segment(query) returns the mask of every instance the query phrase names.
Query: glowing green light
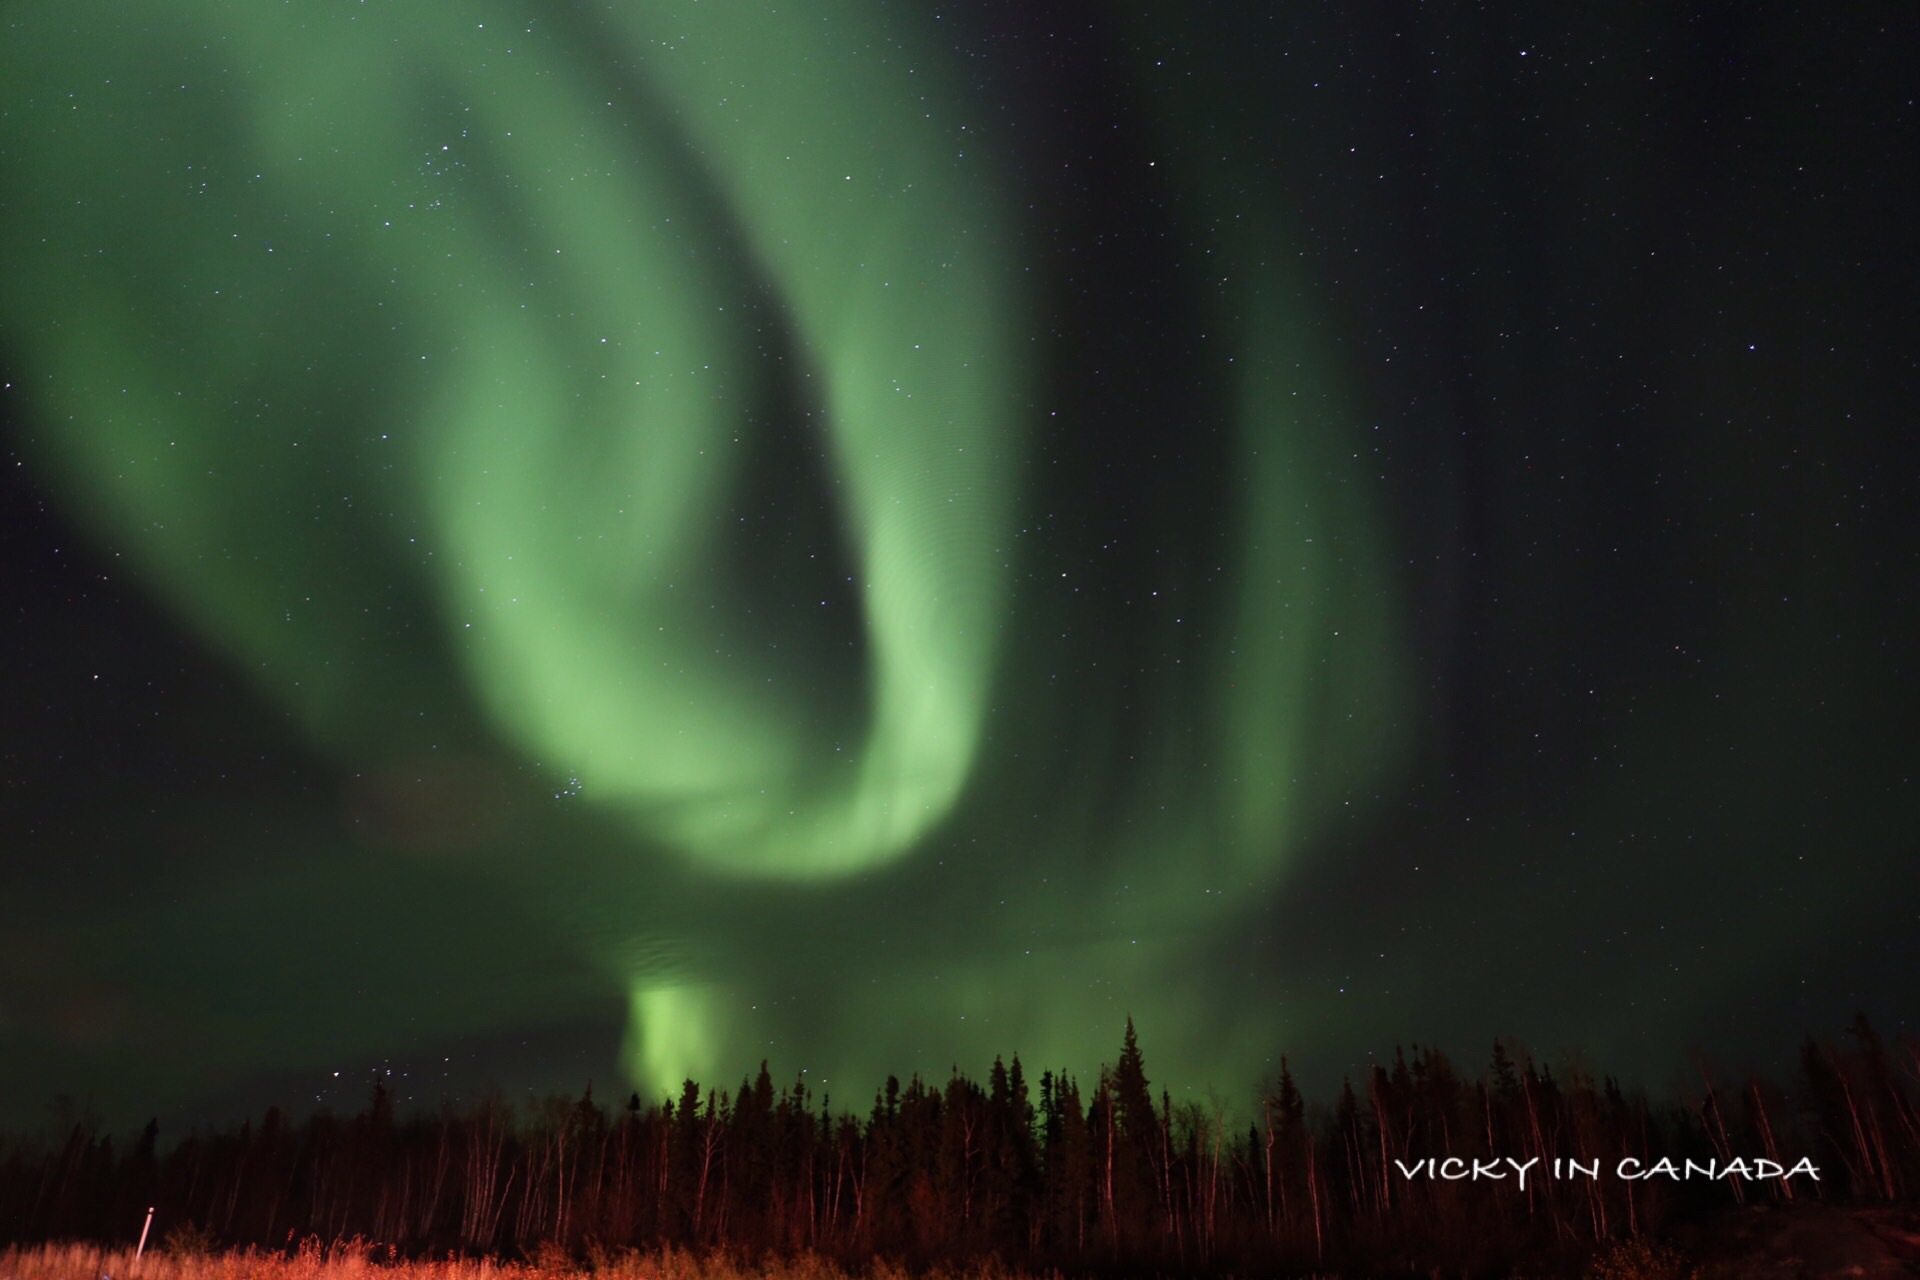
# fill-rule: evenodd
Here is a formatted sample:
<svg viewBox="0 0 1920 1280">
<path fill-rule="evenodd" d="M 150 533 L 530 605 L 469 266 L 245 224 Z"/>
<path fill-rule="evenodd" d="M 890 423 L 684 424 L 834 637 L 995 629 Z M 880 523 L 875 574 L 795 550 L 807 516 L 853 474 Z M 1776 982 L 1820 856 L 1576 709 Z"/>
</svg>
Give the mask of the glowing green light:
<svg viewBox="0 0 1920 1280">
<path fill-rule="evenodd" d="M 626 1060 L 635 1080 L 662 1092 L 687 1079 L 712 1082 L 716 1070 L 724 1068 L 718 1052 L 724 1037 L 714 992 L 688 988 L 639 988 L 632 993 Z"/>
<path fill-rule="evenodd" d="M 439 748 L 475 707 L 507 751 L 618 819 L 629 846 L 601 863 L 672 856 L 691 881 L 843 883 L 848 892 L 929 853 L 930 837 L 1074 880 L 1072 897 L 1012 893 L 967 935 L 978 956 L 945 957 L 892 937 L 884 983 L 841 974 L 835 1014 L 788 1034 L 851 1072 L 896 1069 L 887 1052 L 1025 1052 L 1087 1061 L 1131 1011 L 1204 1061 L 1266 1014 L 1197 1007 L 1169 973 L 1267 892 L 1333 802 L 1325 780 L 1364 774 L 1394 692 L 1392 626 L 1366 503 L 1337 476 L 1343 397 L 1272 279 L 1218 307 L 1237 439 L 1230 476 L 1204 502 L 1228 511 L 1232 562 L 1188 667 L 1138 679 L 1160 733 L 1123 751 L 1102 736 L 1109 685 L 1040 712 L 1011 618 L 1031 433 L 1030 311 L 1012 246 L 1017 192 L 964 125 L 974 104 L 944 76 L 945 54 L 873 3 L 622 5 L 587 39 L 490 3 L 461 6 L 461 20 L 407 6 L 252 6 L 185 0 L 132 22 L 116 1 L 9 7 L 0 73 L 10 117 L 4 325 L 28 368 L 42 455 L 89 517 L 166 600 L 324 748 L 356 769 Z M 788 962 L 755 918 L 706 896 L 679 929 L 721 973 L 643 974 L 592 876 L 554 887 L 537 851 L 580 830 L 531 823 L 523 863 L 500 872 L 552 904 L 558 932 L 628 989 L 630 1070 L 659 1091 L 758 1061 L 772 1015 L 738 994 Z M 758 448 L 798 435 L 814 459 L 858 615 L 854 698 L 779 647 L 805 631 L 775 574 L 754 581 L 722 534 L 745 522 Z M 1034 769 L 1065 757 L 1087 785 L 1047 790 Z M 1088 1003 L 1089 973 L 1120 1003 Z"/>
</svg>

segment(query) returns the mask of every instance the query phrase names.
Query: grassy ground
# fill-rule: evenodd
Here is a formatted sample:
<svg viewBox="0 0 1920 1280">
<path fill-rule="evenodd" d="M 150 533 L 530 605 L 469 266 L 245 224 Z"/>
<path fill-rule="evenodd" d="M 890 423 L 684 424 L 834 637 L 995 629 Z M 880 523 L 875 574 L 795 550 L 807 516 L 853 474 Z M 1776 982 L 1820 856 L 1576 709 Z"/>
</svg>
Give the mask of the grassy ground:
<svg viewBox="0 0 1920 1280">
<path fill-rule="evenodd" d="M 402 1261 L 391 1259 L 384 1248 L 356 1240 L 324 1245 L 312 1239 L 293 1256 L 245 1251 L 181 1252 L 151 1249 L 137 1261 L 131 1248 L 108 1249 L 82 1244 L 52 1244 L 0 1250 L 0 1280 L 570 1280 L 574 1277 L 614 1280 L 1039 1280 L 995 1266 L 917 1276 L 882 1259 L 854 1273 L 823 1259 L 808 1256 L 762 1265 L 723 1255 L 705 1257 L 682 1251 L 604 1253 L 584 1263 L 547 1249 L 532 1263 L 450 1258 L 438 1261 Z"/>
<path fill-rule="evenodd" d="M 314 1238 L 291 1256 L 245 1251 L 152 1250 L 136 1261 L 131 1250 L 75 1244 L 54 1244 L 0 1250 L 0 1280 L 576 1280 L 808 1280 L 1064 1280 L 1058 1272 L 1042 1277 L 989 1264 L 968 1269 L 913 1273 L 885 1260 L 876 1260 L 852 1272 L 828 1260 L 810 1256 L 758 1264 L 727 1255 L 702 1256 L 683 1251 L 599 1253 L 584 1262 L 547 1248 L 533 1262 L 507 1262 L 491 1259 L 397 1260 L 382 1247 L 351 1239 L 324 1246 Z M 1665 1246 L 1630 1241 L 1603 1252 L 1580 1272 L 1591 1280 L 1752 1280 L 1761 1273 L 1739 1267 L 1699 1270 Z M 1766 1280 L 1812 1275 L 1882 1276 L 1878 1270 L 1815 1271 L 1766 1272 Z M 1342 1280 L 1329 1273 L 1301 1280 Z"/>
<path fill-rule="evenodd" d="M 314 1240 L 292 1257 L 246 1251 L 184 1254 L 150 1250 L 137 1261 L 131 1248 L 111 1249 L 72 1244 L 43 1245 L 0 1251 L 0 1280 L 440 1280 L 560 1280 L 591 1275 L 619 1280 L 849 1280 L 910 1280 L 906 1272 L 882 1263 L 856 1277 L 822 1259 L 802 1258 L 768 1267 L 754 1266 L 724 1256 L 705 1258 L 684 1252 L 626 1253 L 596 1257 L 591 1267 L 551 1252 L 534 1263 L 513 1263 L 487 1259 L 393 1262 L 382 1248 L 351 1240 L 324 1247 Z M 1011 1274 L 995 1272 L 995 1280 L 1020 1280 Z"/>
</svg>

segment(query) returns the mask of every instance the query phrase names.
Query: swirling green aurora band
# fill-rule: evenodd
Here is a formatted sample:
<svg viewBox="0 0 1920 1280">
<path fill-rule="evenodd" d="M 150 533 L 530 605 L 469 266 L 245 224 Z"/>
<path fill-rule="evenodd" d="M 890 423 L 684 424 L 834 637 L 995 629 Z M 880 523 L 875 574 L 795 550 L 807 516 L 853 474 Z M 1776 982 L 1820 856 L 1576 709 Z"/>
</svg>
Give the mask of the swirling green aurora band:
<svg viewBox="0 0 1920 1280">
<path fill-rule="evenodd" d="M 584 800 L 630 823 L 639 851 L 670 849 L 692 873 L 749 882 L 855 879 L 917 857 L 980 778 L 996 715 L 1019 639 L 1007 636 L 1034 381 L 1009 179 L 962 126 L 968 105 L 925 14 L 909 21 L 870 4 L 625 4 L 574 22 L 592 48 L 509 5 L 167 3 L 11 5 L 0 70 L 8 111 L 5 330 L 29 375 L 41 457 L 79 510 L 179 614 L 341 762 L 377 758 L 431 689 L 457 688 L 522 759 L 575 778 Z M 1205 705 L 1184 710 L 1205 734 L 1134 768 L 1137 820 L 1101 854 L 1101 883 L 1144 890 L 1077 941 L 1085 968 L 1148 990 L 1169 952 L 1132 943 L 1203 933 L 1227 907 L 1199 885 L 1270 888 L 1307 825 L 1293 781 L 1311 735 L 1319 771 L 1356 771 L 1369 741 L 1325 727 L 1360 705 L 1374 725 L 1394 705 L 1391 621 L 1361 500 L 1328 477 L 1337 404 L 1259 251 L 1260 218 L 1212 235 L 1248 260 L 1247 277 L 1214 291 L 1239 442 L 1227 487 L 1235 584 L 1211 620 Z M 856 709 L 829 705 L 775 648 L 802 588 L 761 584 L 752 618 L 723 625 L 717 533 L 733 513 L 771 382 L 820 443 L 819 505 L 832 510 L 856 624 Z M 619 972 L 624 948 L 610 941 L 602 959 L 631 990 L 630 1068 L 654 1088 L 736 1064 L 724 982 Z M 982 961 L 929 999 L 938 1017 L 994 1000 L 1030 1052 L 1077 1055 L 1112 1041 L 1113 1012 L 1075 1013 L 1076 992 L 1031 981 L 1010 961 Z M 1230 174 L 1194 168 L 1196 188 L 1217 191 Z"/>
</svg>

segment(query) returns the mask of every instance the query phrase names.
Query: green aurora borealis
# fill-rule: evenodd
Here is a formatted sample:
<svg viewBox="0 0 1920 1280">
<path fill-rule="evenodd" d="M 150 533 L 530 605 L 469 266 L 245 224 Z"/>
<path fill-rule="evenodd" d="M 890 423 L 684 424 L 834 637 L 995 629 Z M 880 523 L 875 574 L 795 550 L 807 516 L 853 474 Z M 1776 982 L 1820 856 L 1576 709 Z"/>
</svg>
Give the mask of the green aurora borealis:
<svg viewBox="0 0 1920 1280">
<path fill-rule="evenodd" d="M 1303 119 L 1319 80 L 1255 94 L 1282 57 L 1216 15 L 1125 26 L 1100 74 L 977 71 L 993 22 L 873 5 L 167 4 L 82 3 L 4 8 L 4 335 L 15 455 L 117 578 L 126 670 L 160 671 L 200 701 L 110 691 L 142 738 L 98 805 L 44 800 L 55 763 L 15 764 L 25 858 L 9 876 L 0 1029 L 22 1048 L 0 1087 L 173 1104 L 332 1070 L 531 1041 L 506 1070 L 567 1088 L 609 1044 L 642 1091 L 805 1067 L 854 1106 L 883 1075 L 1008 1054 L 1088 1072 L 1136 1018 L 1160 1081 L 1240 1091 L 1287 1052 L 1331 1070 L 1392 1039 L 1520 1034 L 1667 1059 L 1704 1014 L 1814 972 L 1817 1009 L 1885 958 L 1831 960 L 1837 920 L 1879 937 L 1903 764 L 1864 749 L 1887 709 L 1866 693 L 1912 601 L 1861 603 L 1875 570 L 1845 496 L 1871 481 L 1873 440 L 1826 446 L 1812 490 L 1782 489 L 1770 462 L 1796 429 L 1754 424 L 1729 458 L 1707 406 L 1830 402 L 1780 366 L 1660 348 L 1697 321 L 1689 290 L 1623 274 L 1634 240 L 1558 260 L 1549 207 L 1516 245 L 1467 205 L 1426 215 L 1470 257 L 1519 263 L 1453 295 L 1467 376 L 1412 285 L 1337 259 L 1314 190 L 1347 193 L 1355 237 L 1400 235 L 1365 181 L 1328 176 L 1312 137 L 1402 131 L 1358 90 Z M 1126 129 L 1093 157 L 1039 109 L 1099 91 Z M 1806 823 L 1853 789 L 1875 798 L 1828 825 L 1862 860 L 1803 879 Z M 1552 347 L 1535 298 L 1575 298 L 1607 361 Z M 48 686 L 83 688 L 94 654 L 44 631 Z M 1550 159 L 1525 177 L 1573 210 L 1604 184 Z M 1618 200 L 1653 210 L 1663 178 L 1649 160 Z M 1715 521 L 1771 502 L 1772 518 L 1723 543 Z M 1624 528 L 1633 546 L 1605 564 L 1576 559 Z M 1848 684 L 1783 695 L 1810 663 Z M 1861 625 L 1800 624 L 1772 596 Z M 1631 176 L 1632 138 L 1589 158 Z M 1770 348 L 1803 326 L 1757 313 Z M 1172 49 L 1208 74 L 1161 75 Z"/>
</svg>

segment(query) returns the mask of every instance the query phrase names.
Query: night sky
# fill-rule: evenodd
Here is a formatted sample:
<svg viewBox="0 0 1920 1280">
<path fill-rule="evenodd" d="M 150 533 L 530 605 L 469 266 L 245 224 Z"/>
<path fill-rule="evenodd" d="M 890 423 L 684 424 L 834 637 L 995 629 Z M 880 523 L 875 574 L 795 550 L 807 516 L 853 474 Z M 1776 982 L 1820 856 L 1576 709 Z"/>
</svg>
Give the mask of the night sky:
<svg viewBox="0 0 1920 1280">
<path fill-rule="evenodd" d="M 0 8 L 0 1124 L 37 1125 L 63 1093 L 118 1127 L 288 1103 L 358 1107 L 375 1071 L 425 1105 L 477 1086 L 663 1096 L 687 1075 L 727 1088 L 761 1062 L 861 1111 L 887 1073 L 983 1074 L 996 1052 L 1089 1078 L 1134 1017 L 1155 1086 L 1242 1106 L 1283 1053 L 1319 1097 L 1396 1044 L 1438 1044 L 1473 1071 L 1500 1035 L 1661 1089 L 1705 1058 L 1790 1078 L 1802 1034 L 1834 1035 L 1861 1009 L 1891 1036 L 1919 1018 L 1915 477 L 1914 27 L 1901 6 L 1383 6 L 1036 3 L 399 3 L 70 0 Z"/>
</svg>

